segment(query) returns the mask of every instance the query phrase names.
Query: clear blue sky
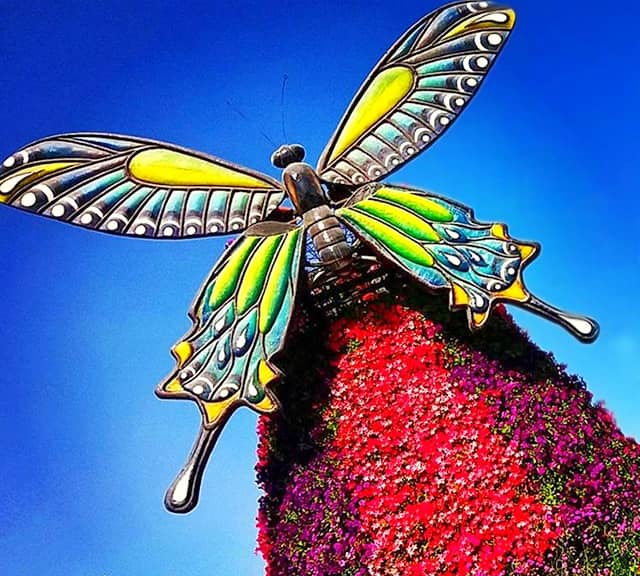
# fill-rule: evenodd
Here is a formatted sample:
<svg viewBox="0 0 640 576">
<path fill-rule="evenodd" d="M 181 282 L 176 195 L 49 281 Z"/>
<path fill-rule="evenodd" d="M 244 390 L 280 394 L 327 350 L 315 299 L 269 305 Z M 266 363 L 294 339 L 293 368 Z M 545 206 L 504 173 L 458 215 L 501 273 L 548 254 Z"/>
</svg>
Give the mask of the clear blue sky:
<svg viewBox="0 0 640 576">
<path fill-rule="evenodd" d="M 196 433 L 199 416 L 193 403 L 157 401 L 152 389 L 174 366 L 168 350 L 190 326 L 185 312 L 224 241 L 143 242 L 92 233 L 3 208 L 0 212 L 0 341 L 0 415 L 2 502 L 0 513 L 0 573 L 12 576 L 260 575 L 263 561 L 255 556 L 255 415 L 239 412 L 227 428 L 205 478 L 201 505 L 188 517 L 171 516 L 162 506 L 163 491 L 181 465 Z M 559 306 L 591 315 L 601 322 L 602 335 L 596 344 L 585 347 L 555 325 L 521 312 L 516 317 L 539 344 L 586 379 L 596 398 L 605 401 L 626 434 L 640 437 L 638 251 L 638 123 L 637 24 L 640 7 L 632 2 L 609 9 L 600 2 L 540 2 L 514 1 L 519 21 L 507 47 L 468 111 L 439 143 L 389 180 L 429 188 L 473 206 L 479 219 L 507 222 L 515 237 L 540 241 L 544 252 L 526 274 L 530 289 Z M 268 161 L 273 147 L 258 134 L 263 129 L 281 141 L 279 101 L 283 73 L 288 75 L 286 118 L 290 140 L 304 144 L 314 163 L 348 102 L 377 59 L 405 28 L 439 4 L 430 0 L 319 2 L 95 2 L 13 2 L 0 19 L 0 157 L 41 136 L 70 131 L 108 131 L 176 142 L 278 176 Z M 228 101 L 251 119 L 248 123 L 230 109 Z"/>
</svg>

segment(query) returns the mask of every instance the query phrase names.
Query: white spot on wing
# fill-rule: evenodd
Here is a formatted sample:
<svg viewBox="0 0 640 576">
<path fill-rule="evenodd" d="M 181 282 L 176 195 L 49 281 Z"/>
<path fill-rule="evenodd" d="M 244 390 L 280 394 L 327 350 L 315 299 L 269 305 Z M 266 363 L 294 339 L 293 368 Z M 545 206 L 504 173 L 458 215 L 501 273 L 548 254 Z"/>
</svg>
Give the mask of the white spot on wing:
<svg viewBox="0 0 640 576">
<path fill-rule="evenodd" d="M 400 147 L 400 152 L 409 155 L 415 154 L 416 150 L 411 142 L 404 142 Z"/>
<path fill-rule="evenodd" d="M 35 205 L 37 200 L 37 199 L 36 195 L 32 192 L 27 192 L 27 193 L 23 195 L 20 202 L 22 206 L 27 207 L 31 207 Z"/>
<path fill-rule="evenodd" d="M 431 138 L 430 134 L 426 133 L 421 136 L 421 140 L 426 143 L 430 141 L 431 139 Z"/>
<path fill-rule="evenodd" d="M 246 328 L 239 336 L 236 341 L 236 348 L 240 349 L 244 347 L 245 346 L 247 342 L 246 335 Z"/>
<path fill-rule="evenodd" d="M 57 204 L 52 208 L 51 213 L 53 217 L 59 218 L 65 215 L 65 206 L 62 204 Z"/>
<path fill-rule="evenodd" d="M 382 173 L 381 169 L 377 166 L 371 166 L 368 170 L 369 175 L 374 178 L 378 178 Z"/>
<path fill-rule="evenodd" d="M 12 191 L 19 182 L 30 175 L 30 172 L 25 174 L 21 174 L 12 177 L 6 180 L 0 184 L 0 193 L 7 194 Z"/>
<path fill-rule="evenodd" d="M 15 159 L 12 155 L 4 160 L 3 165 L 8 168 L 10 168 L 14 166 L 15 162 Z"/>
<path fill-rule="evenodd" d="M 488 13 L 490 14 L 483 15 L 477 18 L 476 22 L 486 22 L 507 23 L 508 21 L 508 16 L 504 13 Z"/>
<path fill-rule="evenodd" d="M 450 263 L 455 266 L 459 266 L 461 264 L 461 260 L 458 256 L 446 254 L 445 256 Z"/>
<path fill-rule="evenodd" d="M 485 302 L 484 298 L 478 295 L 474 295 L 472 300 L 474 307 L 479 308 L 483 306 Z"/>
</svg>

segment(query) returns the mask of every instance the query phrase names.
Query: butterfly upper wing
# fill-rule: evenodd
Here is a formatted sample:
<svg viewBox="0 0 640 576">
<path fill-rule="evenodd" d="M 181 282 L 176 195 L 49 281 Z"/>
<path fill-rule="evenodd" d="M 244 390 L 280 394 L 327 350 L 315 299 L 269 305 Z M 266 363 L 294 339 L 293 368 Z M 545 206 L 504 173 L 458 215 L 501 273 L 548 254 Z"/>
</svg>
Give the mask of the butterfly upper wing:
<svg viewBox="0 0 640 576">
<path fill-rule="evenodd" d="M 317 169 L 323 181 L 342 184 L 361 184 L 376 180 L 393 171 L 433 143 L 454 121 L 476 92 L 505 42 L 515 23 L 515 11 L 491 2 L 458 2 L 439 9 L 427 15 L 406 32 L 378 63 L 351 103 L 320 159 Z"/>
<path fill-rule="evenodd" d="M 0 168 L 0 202 L 31 212 L 88 228 L 115 234 L 148 237 L 195 237 L 241 231 L 251 224 L 262 220 L 277 207 L 284 197 L 284 193 L 277 181 L 267 176 L 207 155 L 169 144 L 143 139 L 116 135 L 87 133 L 55 136 L 30 144 L 6 159 Z"/>
<path fill-rule="evenodd" d="M 583 341 L 592 341 L 598 335 L 598 326 L 593 320 L 561 311 L 543 302 L 530 293 L 524 285 L 522 276 L 524 268 L 539 252 L 539 244 L 519 241 L 510 237 L 505 225 L 496 223 L 481 223 L 475 220 L 472 210 L 462 205 L 427 192 L 401 187 L 378 184 L 370 184 L 359 189 L 350 201 L 336 211 L 337 215 L 360 237 L 390 261 L 430 288 L 449 288 L 451 308 L 466 308 L 470 328 L 478 328 L 485 323 L 494 303 L 501 301 L 513 303 L 558 322 Z"/>
<path fill-rule="evenodd" d="M 227 250 L 204 284 L 190 311 L 193 322 L 192 330 L 172 349 L 178 361 L 177 369 L 157 390 L 158 396 L 196 400 L 202 411 L 205 427 L 213 427 L 222 421 L 238 406 L 246 405 L 260 412 L 273 412 L 279 404 L 268 386 L 281 375 L 273 363 L 273 357 L 282 350 L 293 309 L 304 244 L 304 229 L 291 224 L 277 223 L 264 223 L 251 228 Z"/>
</svg>

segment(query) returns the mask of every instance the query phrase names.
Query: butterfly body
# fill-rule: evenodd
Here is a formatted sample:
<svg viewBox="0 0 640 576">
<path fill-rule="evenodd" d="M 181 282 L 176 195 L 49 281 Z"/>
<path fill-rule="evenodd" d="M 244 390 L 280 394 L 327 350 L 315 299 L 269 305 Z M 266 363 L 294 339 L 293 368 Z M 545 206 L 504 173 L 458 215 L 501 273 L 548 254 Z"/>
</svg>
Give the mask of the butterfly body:
<svg viewBox="0 0 640 576">
<path fill-rule="evenodd" d="M 296 159 L 291 155 L 286 157 L 286 151 L 292 149 L 293 145 L 287 145 L 280 148 L 274 153 L 273 158 L 285 158 L 284 167 L 280 162 L 275 165 L 283 167 L 282 182 L 288 196 L 295 208 L 296 215 L 300 217 L 318 256 L 318 261 L 311 263 L 330 273 L 337 272 L 347 267 L 351 260 L 352 249 L 347 240 L 344 230 L 337 219 L 327 194 L 318 175 L 312 166 L 299 161 L 286 162 L 289 159 Z M 301 146 L 295 145 L 297 150 L 303 150 Z"/>
<path fill-rule="evenodd" d="M 426 15 L 405 33 L 381 59 L 351 103 L 315 167 L 303 162 L 305 149 L 295 144 L 280 147 L 272 156 L 273 165 L 283 169 L 282 181 L 206 154 L 149 139 L 101 133 L 64 134 L 33 142 L 7 158 L 0 167 L 0 203 L 92 230 L 123 236 L 164 239 L 192 238 L 233 233 L 241 234 L 211 270 L 189 312 L 193 325 L 172 351 L 178 366 L 156 390 L 159 397 L 194 400 L 202 414 L 202 427 L 186 464 L 168 491 L 164 503 L 173 512 L 188 512 L 196 505 L 205 463 L 226 421 L 240 405 L 262 413 L 273 413 L 280 407 L 271 386 L 283 376 L 277 367 L 277 357 L 284 349 L 298 291 L 347 278 L 351 264 L 361 262 L 361 244 L 378 260 L 431 290 L 448 290 L 451 310 L 465 309 L 470 329 L 482 328 L 496 302 L 512 303 L 560 324 L 580 340 L 589 343 L 598 336 L 598 324 L 587 317 L 565 312 L 538 299 L 524 286 L 523 271 L 539 253 L 539 244 L 512 239 L 504 224 L 478 222 L 470 208 L 427 191 L 380 182 L 443 135 L 474 96 L 512 31 L 516 19 L 512 9 L 489 1 L 452 3 Z M 277 209 L 287 195 L 295 209 Z M 318 259 L 304 262 L 310 244 Z"/>
<path fill-rule="evenodd" d="M 338 273 L 348 267 L 351 262 L 353 253 L 352 247 L 348 241 L 344 230 L 336 216 L 334 210 L 325 205 L 313 209 L 304 214 L 304 219 L 308 226 L 307 231 L 319 257 L 319 261 L 310 264 L 320 267 L 328 273 Z"/>
</svg>

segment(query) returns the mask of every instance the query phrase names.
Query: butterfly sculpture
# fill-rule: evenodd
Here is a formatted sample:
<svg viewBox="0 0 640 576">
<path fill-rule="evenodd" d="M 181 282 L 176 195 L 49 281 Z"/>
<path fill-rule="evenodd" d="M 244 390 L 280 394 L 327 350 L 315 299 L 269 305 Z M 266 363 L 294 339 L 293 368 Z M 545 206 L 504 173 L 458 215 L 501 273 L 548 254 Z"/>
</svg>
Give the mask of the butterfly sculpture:
<svg viewBox="0 0 640 576">
<path fill-rule="evenodd" d="M 273 165 L 283 169 L 282 182 L 211 156 L 161 142 L 109 134 L 64 134 L 34 142 L 4 160 L 0 173 L 0 202 L 43 216 L 108 233 L 145 238 L 190 238 L 243 232 L 214 267 L 191 308 L 192 330 L 171 350 L 178 361 L 176 371 L 156 389 L 159 397 L 195 400 L 202 412 L 202 427 L 187 462 L 167 492 L 164 503 L 173 512 L 187 512 L 196 505 L 204 467 L 223 426 L 235 409 L 243 404 L 261 413 L 275 412 L 279 405 L 271 386 L 283 376 L 273 362 L 285 343 L 300 280 L 304 275 L 313 285 L 347 273 L 359 256 L 352 239 L 428 288 L 449 290 L 451 308 L 465 308 L 471 330 L 482 327 L 496 302 L 509 302 L 556 321 L 584 342 L 595 340 L 599 328 L 593 320 L 556 309 L 532 295 L 522 282 L 523 269 L 537 255 L 540 245 L 511 239 L 504 224 L 477 222 L 470 208 L 428 192 L 378 182 L 435 142 L 455 120 L 479 88 L 514 26 L 514 10 L 489 2 L 457 2 L 430 13 L 408 30 L 385 54 L 356 95 L 314 169 L 303 161 L 304 149 L 298 145 L 281 146 L 272 156 Z M 317 259 L 305 263 L 306 245 L 310 245 Z M 287 196 L 294 209 L 277 208 Z"/>
</svg>

